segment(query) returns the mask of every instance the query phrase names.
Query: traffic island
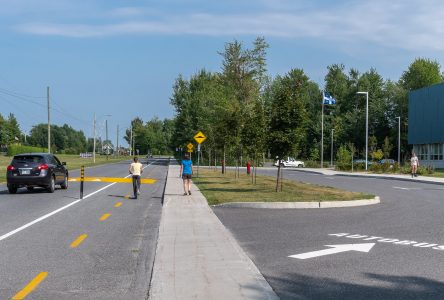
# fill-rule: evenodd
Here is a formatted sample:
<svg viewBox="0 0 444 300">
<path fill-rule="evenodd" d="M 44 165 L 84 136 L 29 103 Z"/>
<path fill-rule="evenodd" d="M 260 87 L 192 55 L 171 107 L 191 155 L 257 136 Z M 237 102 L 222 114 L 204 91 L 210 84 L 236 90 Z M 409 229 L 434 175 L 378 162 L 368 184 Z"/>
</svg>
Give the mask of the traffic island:
<svg viewBox="0 0 444 300">
<path fill-rule="evenodd" d="M 292 180 L 283 180 L 282 185 L 282 191 L 276 192 L 276 178 L 268 176 L 257 176 L 255 185 L 250 175 L 240 174 L 237 176 L 234 170 L 225 174 L 209 169 L 200 170 L 200 177 L 193 180 L 207 200 L 209 204 L 213 206 L 236 207 L 269 208 L 319 208 L 342 207 L 369 205 L 380 203 L 380 198 L 376 196 L 362 193 L 353 192 L 331 187 L 300 182 Z M 280 191 L 280 184 L 278 188 Z"/>
</svg>

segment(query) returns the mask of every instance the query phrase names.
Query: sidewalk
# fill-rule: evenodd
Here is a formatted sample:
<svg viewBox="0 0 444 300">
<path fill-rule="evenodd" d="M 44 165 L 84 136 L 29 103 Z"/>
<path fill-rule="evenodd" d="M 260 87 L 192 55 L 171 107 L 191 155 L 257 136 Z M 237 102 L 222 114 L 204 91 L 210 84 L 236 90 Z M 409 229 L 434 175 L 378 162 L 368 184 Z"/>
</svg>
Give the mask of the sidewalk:
<svg viewBox="0 0 444 300">
<path fill-rule="evenodd" d="M 206 200 L 193 184 L 191 196 L 183 196 L 182 180 L 179 176 L 179 165 L 170 165 L 166 187 L 157 247 L 150 290 L 150 300 L 198 299 L 213 300 L 221 299 L 225 300 L 248 299 L 279 299 L 253 263 L 243 251 L 229 231 L 222 224 L 209 207 Z"/>
</svg>

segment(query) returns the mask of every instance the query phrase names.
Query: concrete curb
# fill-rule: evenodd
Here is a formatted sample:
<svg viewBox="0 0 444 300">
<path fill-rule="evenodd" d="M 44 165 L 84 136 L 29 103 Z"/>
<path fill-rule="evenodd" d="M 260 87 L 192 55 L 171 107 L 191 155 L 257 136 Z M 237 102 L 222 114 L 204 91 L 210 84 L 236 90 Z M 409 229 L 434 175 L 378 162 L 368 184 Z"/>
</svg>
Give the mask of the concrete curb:
<svg viewBox="0 0 444 300">
<path fill-rule="evenodd" d="M 236 208 L 255 208 L 278 209 L 298 209 L 321 208 L 333 208 L 350 207 L 372 205 L 380 203 L 380 197 L 376 196 L 375 198 L 371 199 L 352 200 L 346 201 L 324 201 L 302 202 L 234 202 L 221 204 L 217 205 L 213 205 L 213 207 Z"/>
<path fill-rule="evenodd" d="M 407 178 L 401 177 L 394 177 L 382 175 L 381 176 L 371 175 L 363 175 L 343 174 L 335 174 L 334 176 L 354 177 L 363 177 L 379 179 L 396 180 L 410 182 L 415 182 L 431 184 L 444 185 L 444 182 L 438 181 L 431 179 L 427 180 L 415 178 L 405 177 Z"/>
<path fill-rule="evenodd" d="M 315 170 L 311 169 L 307 170 L 294 168 L 290 170 L 292 171 L 310 173 L 315 174 L 319 174 L 327 176 L 334 176 L 355 177 L 372 178 L 379 179 L 396 180 L 410 182 L 416 182 L 429 184 L 444 185 L 444 178 L 438 178 L 422 176 L 421 177 L 411 178 L 409 174 L 404 176 L 397 174 L 390 175 L 384 174 L 380 174 L 346 173 L 341 173 L 337 171 L 329 170 Z"/>
</svg>

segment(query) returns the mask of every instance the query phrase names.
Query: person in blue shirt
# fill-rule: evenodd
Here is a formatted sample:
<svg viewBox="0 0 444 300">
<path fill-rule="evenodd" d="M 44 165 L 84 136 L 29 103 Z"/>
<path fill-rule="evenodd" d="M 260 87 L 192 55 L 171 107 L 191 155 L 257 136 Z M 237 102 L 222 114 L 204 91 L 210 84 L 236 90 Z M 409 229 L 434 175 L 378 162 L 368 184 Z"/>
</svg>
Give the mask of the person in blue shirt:
<svg viewBox="0 0 444 300">
<path fill-rule="evenodd" d="M 190 154 L 189 153 L 185 153 L 184 158 L 182 161 L 180 171 L 180 176 L 182 177 L 183 181 L 184 195 L 191 195 L 191 180 L 193 172 L 193 167 L 192 162 L 190 158 Z"/>
</svg>

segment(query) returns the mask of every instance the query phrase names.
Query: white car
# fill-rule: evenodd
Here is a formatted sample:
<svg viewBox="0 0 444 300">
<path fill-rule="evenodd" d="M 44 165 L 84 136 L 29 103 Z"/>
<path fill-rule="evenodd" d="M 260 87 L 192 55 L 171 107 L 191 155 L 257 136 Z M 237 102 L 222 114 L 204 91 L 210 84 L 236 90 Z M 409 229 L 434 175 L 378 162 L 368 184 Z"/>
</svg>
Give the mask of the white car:
<svg viewBox="0 0 444 300">
<path fill-rule="evenodd" d="M 292 157 L 288 157 L 285 159 L 280 160 L 281 166 L 284 167 L 296 167 L 300 168 L 305 166 L 304 162 L 299 160 L 297 160 Z M 276 161 L 274 165 L 277 166 L 279 166 L 279 161 Z"/>
</svg>

